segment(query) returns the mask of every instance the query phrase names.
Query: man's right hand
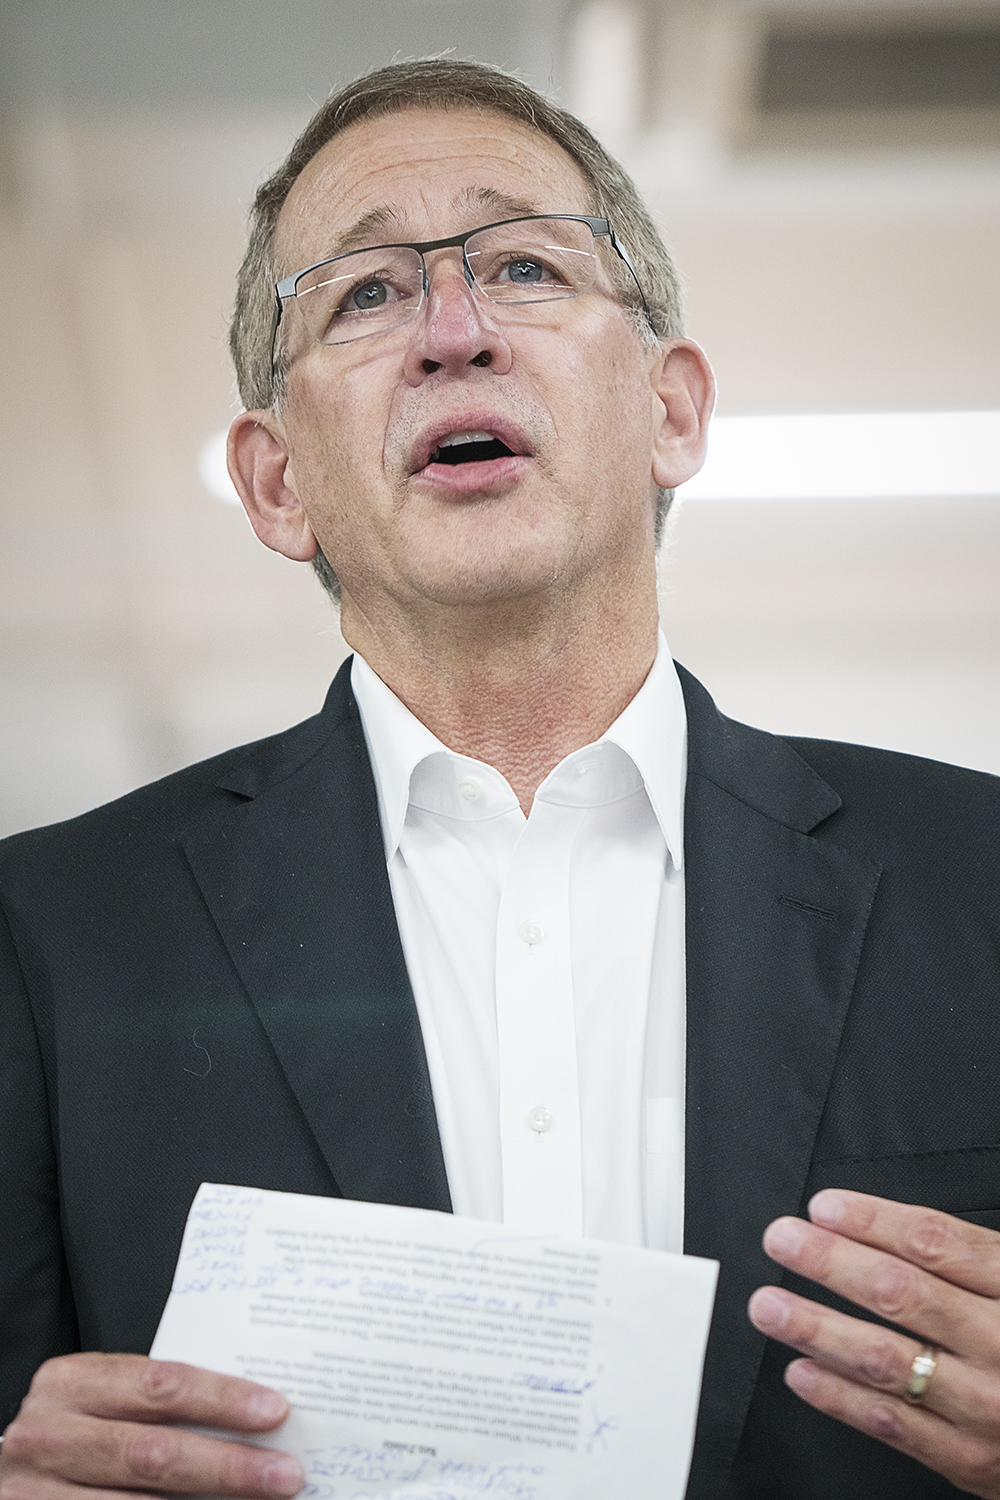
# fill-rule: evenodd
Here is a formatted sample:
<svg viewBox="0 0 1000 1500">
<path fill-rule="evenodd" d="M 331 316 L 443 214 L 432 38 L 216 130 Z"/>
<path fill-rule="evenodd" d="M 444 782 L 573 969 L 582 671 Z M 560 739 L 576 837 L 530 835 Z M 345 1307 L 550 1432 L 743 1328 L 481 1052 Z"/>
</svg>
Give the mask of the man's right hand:
<svg viewBox="0 0 1000 1500">
<path fill-rule="evenodd" d="M 301 1465 L 288 1454 L 236 1441 L 223 1441 L 184 1430 L 179 1424 L 207 1427 L 237 1434 L 269 1433 L 281 1425 L 290 1410 L 286 1398 L 250 1381 L 136 1355 L 82 1353 L 51 1359 L 38 1370 L 18 1415 L 7 1429 L 0 1455 L 0 1500 L 71 1500 L 97 1500 L 80 1491 L 199 1494 L 260 1500 L 287 1500 L 304 1486 Z"/>
</svg>

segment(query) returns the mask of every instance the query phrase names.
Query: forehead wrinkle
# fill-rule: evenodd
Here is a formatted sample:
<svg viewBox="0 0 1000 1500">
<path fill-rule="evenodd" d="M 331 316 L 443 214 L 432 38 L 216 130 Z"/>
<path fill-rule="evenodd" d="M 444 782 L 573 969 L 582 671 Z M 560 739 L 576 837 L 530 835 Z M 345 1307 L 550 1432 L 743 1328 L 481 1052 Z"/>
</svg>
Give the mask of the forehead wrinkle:
<svg viewBox="0 0 1000 1500">
<path fill-rule="evenodd" d="M 373 235 L 406 235 L 408 214 L 384 203 L 364 213 L 338 234 L 326 253 L 332 255 L 351 250 L 365 248 L 373 243 Z M 468 212 L 487 208 L 506 217 L 532 216 L 539 211 L 537 202 L 514 196 L 494 188 L 476 186 L 465 188 L 456 201 Z M 480 227 L 471 222 L 469 228 Z"/>
<path fill-rule="evenodd" d="M 586 181 L 577 163 L 556 143 L 550 141 L 543 132 L 513 122 L 516 133 L 529 136 L 529 144 L 555 150 L 561 161 L 544 163 L 548 169 L 539 188 L 540 197 L 523 197 L 487 183 L 474 184 L 454 192 L 452 203 L 460 219 L 468 212 L 469 218 L 461 227 L 472 230 L 494 219 L 517 218 L 552 211 L 594 211 Z M 316 245 L 307 258 L 310 263 L 355 248 L 362 248 L 374 242 L 391 243 L 393 238 L 414 239 L 416 233 L 408 231 L 409 213 L 405 207 L 383 202 L 366 211 L 341 231 L 335 231 L 327 243 Z M 307 240 L 309 223 L 322 213 L 322 201 L 329 191 L 322 191 L 318 199 L 312 186 L 303 203 L 285 202 L 277 220 L 274 248 L 281 275 L 305 263 L 298 257 L 295 266 L 285 263 L 291 248 L 290 241 L 305 232 Z M 569 169 L 581 189 L 581 203 L 570 202 L 557 206 L 566 195 L 560 167 Z M 432 154 L 422 161 L 413 163 L 416 178 L 420 178 L 419 166 L 429 167 L 432 174 L 445 163 Z M 500 116 L 498 120 L 501 135 L 513 123 Z M 371 122 L 360 122 L 345 132 L 348 136 Z M 437 114 L 417 108 L 399 114 Z M 544 178 L 552 177 L 552 193 L 547 192 Z M 501 173 L 510 165 L 522 164 L 500 162 Z M 295 183 L 288 198 L 298 197 Z M 303 171 L 308 173 L 314 162 L 310 162 Z M 327 151 L 325 146 L 316 156 L 321 156 Z M 421 238 L 438 236 L 421 233 Z"/>
</svg>

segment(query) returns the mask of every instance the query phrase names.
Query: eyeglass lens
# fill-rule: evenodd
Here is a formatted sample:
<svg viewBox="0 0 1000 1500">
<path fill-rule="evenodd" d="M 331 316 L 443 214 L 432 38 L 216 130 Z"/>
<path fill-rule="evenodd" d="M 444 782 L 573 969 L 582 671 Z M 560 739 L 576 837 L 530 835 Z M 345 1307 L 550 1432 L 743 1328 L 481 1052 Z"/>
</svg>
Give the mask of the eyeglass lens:
<svg viewBox="0 0 1000 1500">
<path fill-rule="evenodd" d="M 319 342 L 331 344 L 348 342 L 399 326 L 415 316 L 423 299 L 423 265 L 420 253 L 405 246 L 374 247 L 340 256 L 305 273 L 295 284 L 297 302 L 310 333 Z M 524 306 L 577 296 L 593 287 L 599 264 L 592 231 L 587 224 L 573 220 L 528 219 L 483 229 L 468 237 L 465 257 L 479 290 L 494 303 Z"/>
</svg>

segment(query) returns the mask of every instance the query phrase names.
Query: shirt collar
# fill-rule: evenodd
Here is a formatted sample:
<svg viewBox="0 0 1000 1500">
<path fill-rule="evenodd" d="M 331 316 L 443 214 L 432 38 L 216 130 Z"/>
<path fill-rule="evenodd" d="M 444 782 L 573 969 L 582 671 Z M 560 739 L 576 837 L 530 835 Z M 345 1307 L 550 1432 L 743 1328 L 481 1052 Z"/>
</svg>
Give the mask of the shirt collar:
<svg viewBox="0 0 1000 1500">
<path fill-rule="evenodd" d="M 682 689 L 664 634 L 659 631 L 657 654 L 649 674 L 639 691 L 601 738 L 619 746 L 631 758 L 640 774 L 675 868 L 681 870 L 683 863 L 683 817 L 687 766 L 686 743 L 686 712 Z"/>
<path fill-rule="evenodd" d="M 355 653 L 351 668 L 351 685 L 360 713 L 374 776 L 387 859 L 391 859 L 399 844 L 409 802 L 411 776 L 416 766 L 427 757 L 448 749 L 396 696 L 361 656 Z"/>
<path fill-rule="evenodd" d="M 638 693 L 600 739 L 568 756 L 545 778 L 537 793 L 540 799 L 558 803 L 591 804 L 593 797 L 574 794 L 572 780 L 602 746 L 617 747 L 632 765 L 613 755 L 599 757 L 604 802 L 637 790 L 639 775 L 664 837 L 674 868 L 681 869 L 683 858 L 683 807 L 686 777 L 686 717 L 682 690 L 662 631 L 653 666 Z M 357 653 L 351 667 L 351 686 L 358 704 L 373 770 L 387 859 L 391 859 L 399 844 L 410 800 L 411 779 L 416 768 L 432 756 L 443 755 L 475 771 L 481 764 L 450 751 L 398 698 Z"/>
</svg>

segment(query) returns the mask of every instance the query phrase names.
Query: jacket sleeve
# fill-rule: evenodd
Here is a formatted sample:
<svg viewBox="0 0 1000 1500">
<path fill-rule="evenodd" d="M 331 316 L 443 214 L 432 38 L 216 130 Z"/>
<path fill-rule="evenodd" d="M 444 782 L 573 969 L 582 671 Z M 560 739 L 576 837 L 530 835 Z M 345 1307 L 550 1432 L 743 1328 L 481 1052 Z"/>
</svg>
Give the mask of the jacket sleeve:
<svg viewBox="0 0 1000 1500">
<path fill-rule="evenodd" d="M 38 1366 L 47 1358 L 79 1348 L 77 1326 L 60 1229 L 57 1168 L 53 1143 L 53 1128 L 40 1045 L 27 988 L 6 915 L 0 907 L 0 1431 L 12 1420 Z"/>
</svg>

